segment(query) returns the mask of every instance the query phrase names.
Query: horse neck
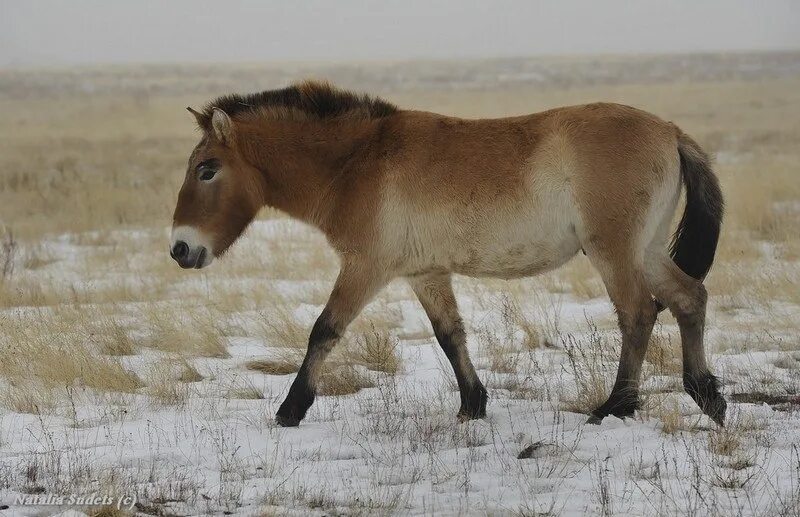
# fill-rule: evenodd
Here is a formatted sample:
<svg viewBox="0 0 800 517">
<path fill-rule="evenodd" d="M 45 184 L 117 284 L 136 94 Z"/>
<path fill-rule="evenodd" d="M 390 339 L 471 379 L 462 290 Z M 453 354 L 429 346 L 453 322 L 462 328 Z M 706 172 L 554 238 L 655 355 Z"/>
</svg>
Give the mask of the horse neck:
<svg viewBox="0 0 800 517">
<path fill-rule="evenodd" d="M 274 122 L 251 126 L 245 130 L 242 148 L 247 160 L 263 174 L 265 186 L 265 204 L 324 230 L 330 222 L 340 186 L 337 181 L 350 166 L 352 157 L 356 156 L 377 133 L 380 123 L 374 120 L 345 120 L 332 121 Z"/>
</svg>

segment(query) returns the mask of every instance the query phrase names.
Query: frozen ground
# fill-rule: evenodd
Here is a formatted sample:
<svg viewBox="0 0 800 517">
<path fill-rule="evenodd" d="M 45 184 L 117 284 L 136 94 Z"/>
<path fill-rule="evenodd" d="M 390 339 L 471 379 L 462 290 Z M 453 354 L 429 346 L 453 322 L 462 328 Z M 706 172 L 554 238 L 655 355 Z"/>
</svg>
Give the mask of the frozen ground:
<svg viewBox="0 0 800 517">
<path fill-rule="evenodd" d="M 797 515 L 800 510 L 800 419 L 796 397 L 799 352 L 796 333 L 772 333 L 773 346 L 735 347 L 729 338 L 767 339 L 737 334 L 736 325 L 760 315 L 746 311 L 710 311 L 707 346 L 716 352 L 711 361 L 729 400 L 728 427 L 718 430 L 681 390 L 677 328 L 664 314 L 645 370 L 645 406 L 632 420 L 606 419 L 601 426 L 586 425 L 583 413 L 613 380 L 618 347 L 612 309 L 604 296 L 581 298 L 558 292 L 559 279 L 510 282 L 459 280 L 456 289 L 469 333 L 470 351 L 491 396 L 486 420 L 457 423 L 458 396 L 450 369 L 409 289 L 399 282 L 390 286 L 355 325 L 352 336 L 378 334 L 400 358 L 398 370 L 356 365 L 354 394 L 320 397 L 298 429 L 277 428 L 271 420 L 294 375 L 268 375 L 250 368 L 251 360 L 280 359 L 296 363 L 299 344 L 282 341 L 308 329 L 322 306 L 333 272 L 320 238 L 299 224 L 283 220 L 259 221 L 231 256 L 211 267 L 212 273 L 176 275 L 158 291 L 170 302 L 147 302 L 185 326 L 188 314 L 203 311 L 223 334 L 228 357 L 201 357 L 149 341 L 140 329 L 156 324 L 142 316 L 142 302 L 115 301 L 107 311 L 80 307 L 87 320 L 110 317 L 137 346 L 129 355 L 103 356 L 88 332 L 81 335 L 93 360 L 112 359 L 144 381 L 123 393 L 77 378 L 36 414 L 0 409 L 0 503 L 10 504 L 15 515 L 44 515 L 57 509 L 14 505 L 19 494 L 95 493 L 136 496 L 136 511 L 145 514 L 312 514 L 735 515 Z M 131 289 L 152 290 L 146 258 L 159 259 L 150 248 L 103 269 L 92 268 L 92 257 L 151 241 L 155 250 L 165 241 L 159 232 L 116 232 L 102 236 L 64 236 L 46 241 L 37 251 L 53 260 L 30 274 L 53 289 L 109 291 L 134 278 Z M 328 263 L 309 279 L 268 272 L 280 269 L 267 254 L 282 254 L 281 265 Z M 18 308 L 5 310 L 3 323 L 29 321 L 32 311 L 44 322 L 50 309 Z M 231 290 L 243 297 L 267 297 L 270 302 L 232 302 Z M 180 382 L 180 364 L 200 374 Z M 166 383 L 175 396 L 154 395 L 154 387 Z M 11 378 L 6 389 L 21 388 L 24 380 Z M 14 351 L 13 333 L 6 332 L 4 345 Z M 774 309 L 796 319 L 794 306 Z M 355 337 L 343 347 L 358 347 Z"/>
</svg>

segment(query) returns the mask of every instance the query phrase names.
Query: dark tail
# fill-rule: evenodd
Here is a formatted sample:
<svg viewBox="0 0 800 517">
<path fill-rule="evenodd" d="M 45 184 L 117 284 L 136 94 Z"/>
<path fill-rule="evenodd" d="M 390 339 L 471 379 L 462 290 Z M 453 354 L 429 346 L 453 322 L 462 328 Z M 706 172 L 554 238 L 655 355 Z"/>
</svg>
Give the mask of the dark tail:
<svg viewBox="0 0 800 517">
<path fill-rule="evenodd" d="M 671 257 L 681 270 L 690 276 L 701 281 L 705 278 L 713 262 L 718 242 L 723 215 L 723 199 L 718 180 L 710 166 L 710 159 L 697 143 L 688 136 L 679 131 L 678 138 L 678 148 L 682 178 L 686 189 L 686 207 L 670 246 Z"/>
</svg>

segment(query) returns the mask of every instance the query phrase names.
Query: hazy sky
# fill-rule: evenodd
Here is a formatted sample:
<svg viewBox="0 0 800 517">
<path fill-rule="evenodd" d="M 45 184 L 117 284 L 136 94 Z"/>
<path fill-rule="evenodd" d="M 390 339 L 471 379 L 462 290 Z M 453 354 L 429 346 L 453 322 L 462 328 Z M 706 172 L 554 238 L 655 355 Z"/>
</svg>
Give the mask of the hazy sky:
<svg viewBox="0 0 800 517">
<path fill-rule="evenodd" d="M 329 1 L 165 0 L 0 0 L 0 66 L 142 62 L 207 62 L 352 60 L 513 56 L 523 55 L 778 49 L 800 49 L 800 0 L 610 0 L 496 1 L 456 0 Z"/>
</svg>

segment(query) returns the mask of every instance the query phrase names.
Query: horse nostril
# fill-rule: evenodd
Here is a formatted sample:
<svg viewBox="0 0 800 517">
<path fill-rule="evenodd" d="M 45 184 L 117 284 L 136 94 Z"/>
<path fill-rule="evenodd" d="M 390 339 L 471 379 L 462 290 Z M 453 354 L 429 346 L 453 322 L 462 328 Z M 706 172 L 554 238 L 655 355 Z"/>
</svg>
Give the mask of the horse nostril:
<svg viewBox="0 0 800 517">
<path fill-rule="evenodd" d="M 189 252 L 189 248 L 187 244 L 183 241 L 177 241 L 172 248 L 170 253 L 173 259 L 178 260 L 183 259 L 188 256 Z"/>
</svg>

